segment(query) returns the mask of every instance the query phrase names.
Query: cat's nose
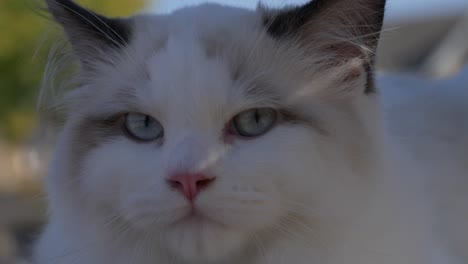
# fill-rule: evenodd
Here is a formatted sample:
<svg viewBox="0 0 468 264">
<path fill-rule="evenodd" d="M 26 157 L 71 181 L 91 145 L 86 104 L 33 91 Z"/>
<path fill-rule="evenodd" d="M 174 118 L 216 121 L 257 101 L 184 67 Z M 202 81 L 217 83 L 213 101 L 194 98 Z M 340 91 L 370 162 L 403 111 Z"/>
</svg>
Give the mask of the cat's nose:
<svg viewBox="0 0 468 264">
<path fill-rule="evenodd" d="M 168 180 L 170 186 L 179 191 L 190 201 L 193 202 L 196 197 L 200 192 L 211 184 L 215 179 L 215 177 L 210 177 L 204 174 L 200 173 L 178 173 L 169 177 Z"/>
</svg>

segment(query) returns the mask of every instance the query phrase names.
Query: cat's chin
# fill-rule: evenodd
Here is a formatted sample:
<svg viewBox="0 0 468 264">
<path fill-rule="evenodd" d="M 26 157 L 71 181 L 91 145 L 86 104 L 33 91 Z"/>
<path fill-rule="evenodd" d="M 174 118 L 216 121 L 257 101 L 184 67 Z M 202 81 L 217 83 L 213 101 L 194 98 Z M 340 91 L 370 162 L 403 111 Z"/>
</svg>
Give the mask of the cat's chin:
<svg viewBox="0 0 468 264">
<path fill-rule="evenodd" d="M 217 262 L 229 257 L 232 254 L 241 249 L 246 242 L 248 236 L 242 230 L 232 229 L 227 226 L 203 216 L 195 215 L 189 215 L 167 228 L 165 233 L 168 250 L 175 256 L 180 259 L 201 262 Z"/>
</svg>

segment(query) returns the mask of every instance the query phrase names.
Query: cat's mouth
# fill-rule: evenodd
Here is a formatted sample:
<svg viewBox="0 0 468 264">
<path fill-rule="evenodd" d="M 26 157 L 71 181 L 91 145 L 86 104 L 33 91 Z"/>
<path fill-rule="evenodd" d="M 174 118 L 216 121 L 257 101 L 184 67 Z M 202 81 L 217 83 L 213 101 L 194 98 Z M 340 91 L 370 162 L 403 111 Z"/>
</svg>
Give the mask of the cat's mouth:
<svg viewBox="0 0 468 264">
<path fill-rule="evenodd" d="M 215 220 L 202 212 L 201 211 L 200 209 L 193 205 L 189 208 L 191 209 L 187 212 L 188 213 L 178 220 L 174 222 L 174 225 L 190 225 L 195 227 L 197 226 L 212 225 L 218 228 L 227 228 L 224 224 L 220 222 Z"/>
<path fill-rule="evenodd" d="M 188 262 L 192 263 L 196 260 L 196 263 L 219 263 L 219 260 L 240 248 L 245 240 L 244 234 L 213 218 L 199 209 L 193 207 L 183 216 L 168 226 L 170 227 L 165 229 L 166 233 L 165 240 L 167 248 L 171 254 Z"/>
</svg>

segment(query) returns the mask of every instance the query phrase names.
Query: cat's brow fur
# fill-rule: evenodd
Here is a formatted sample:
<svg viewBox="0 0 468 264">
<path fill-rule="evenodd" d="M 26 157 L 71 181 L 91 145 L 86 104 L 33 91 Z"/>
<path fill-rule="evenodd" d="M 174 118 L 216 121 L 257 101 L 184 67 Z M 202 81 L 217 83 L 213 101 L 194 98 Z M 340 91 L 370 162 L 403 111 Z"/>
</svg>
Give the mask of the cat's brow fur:
<svg viewBox="0 0 468 264">
<path fill-rule="evenodd" d="M 427 207 L 425 190 L 418 182 L 424 174 L 414 167 L 389 132 L 378 93 L 374 93 L 374 56 L 384 16 L 385 0 L 316 0 L 301 6 L 274 10 L 261 5 L 255 11 L 212 4 L 184 8 L 167 15 L 140 15 L 123 19 L 106 18 L 67 0 L 46 0 L 51 13 L 64 29 L 71 46 L 74 61 L 65 65 L 74 66 L 53 108 L 63 110 L 65 119 L 47 180 L 50 209 L 49 222 L 35 249 L 35 264 L 59 263 L 114 264 L 134 263 L 145 264 L 280 264 L 284 263 L 307 264 L 431 264 L 433 248 L 442 259 L 449 254 L 432 233 L 432 210 Z M 263 107 L 276 109 L 279 116 L 273 128 L 259 137 L 244 138 L 232 132 L 233 117 L 246 110 Z M 126 134 L 124 120 L 127 113 L 142 113 L 158 120 L 164 129 L 164 137 L 159 140 L 143 143 Z M 216 179 L 190 203 L 167 182 L 171 174 L 206 174 Z M 51 60 L 45 80 L 58 80 L 60 67 Z"/>
</svg>

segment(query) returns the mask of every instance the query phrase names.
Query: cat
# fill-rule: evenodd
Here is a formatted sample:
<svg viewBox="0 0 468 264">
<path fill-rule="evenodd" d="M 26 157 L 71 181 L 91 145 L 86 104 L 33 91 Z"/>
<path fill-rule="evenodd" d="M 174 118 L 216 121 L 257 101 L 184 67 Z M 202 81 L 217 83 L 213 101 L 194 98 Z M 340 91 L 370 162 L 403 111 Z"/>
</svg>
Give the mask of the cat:
<svg viewBox="0 0 468 264">
<path fill-rule="evenodd" d="M 386 98 L 410 98 L 381 91 L 375 77 L 374 62 L 385 11 L 385 0 L 313 0 L 302 5 L 273 9 L 260 4 L 255 11 L 209 3 L 183 8 L 166 15 L 141 14 L 127 18 L 109 18 L 86 9 L 70 0 L 46 0 L 50 13 L 63 28 L 72 48 L 71 54 L 78 64 L 69 88 L 58 103 L 65 112 L 65 119 L 46 181 L 50 211 L 48 223 L 35 246 L 33 264 L 90 264 L 211 264 L 377 264 L 460 264 L 467 247 L 436 231 L 436 203 L 427 179 L 438 168 L 436 160 L 428 166 L 419 166 L 418 153 L 431 150 L 412 148 L 411 143 L 418 141 L 426 147 L 425 135 L 413 134 L 398 129 L 401 115 L 412 126 L 412 103 L 404 100 L 397 104 Z M 463 176 L 460 164 L 453 162 L 445 172 Z M 431 119 L 423 104 L 419 104 L 418 118 Z M 455 230 L 463 230 L 463 221 L 447 223 Z M 451 232 L 463 240 L 462 232 Z M 433 154 L 451 155 L 448 151 Z"/>
</svg>

